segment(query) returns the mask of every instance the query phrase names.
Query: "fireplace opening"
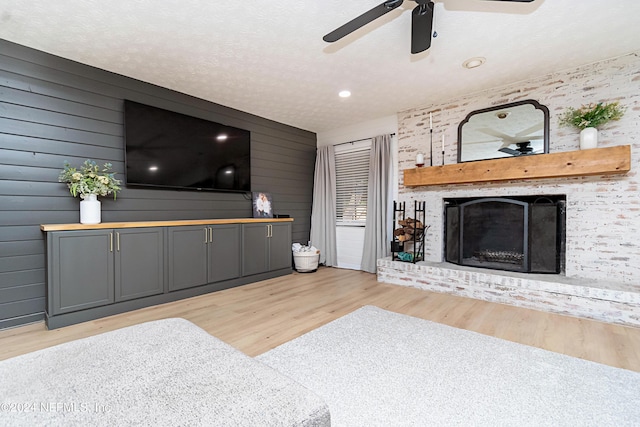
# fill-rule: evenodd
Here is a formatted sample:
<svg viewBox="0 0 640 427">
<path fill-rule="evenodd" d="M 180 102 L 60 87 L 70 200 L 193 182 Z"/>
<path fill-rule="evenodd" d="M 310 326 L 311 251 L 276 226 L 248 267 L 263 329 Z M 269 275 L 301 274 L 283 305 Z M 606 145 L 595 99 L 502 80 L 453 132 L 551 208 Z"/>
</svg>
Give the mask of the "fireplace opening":
<svg viewBox="0 0 640 427">
<path fill-rule="evenodd" d="M 566 195 L 554 195 L 552 196 L 535 196 L 445 199 L 445 258 L 447 262 L 463 265 L 484 268 L 531 273 L 561 273 L 564 269 Z"/>
</svg>

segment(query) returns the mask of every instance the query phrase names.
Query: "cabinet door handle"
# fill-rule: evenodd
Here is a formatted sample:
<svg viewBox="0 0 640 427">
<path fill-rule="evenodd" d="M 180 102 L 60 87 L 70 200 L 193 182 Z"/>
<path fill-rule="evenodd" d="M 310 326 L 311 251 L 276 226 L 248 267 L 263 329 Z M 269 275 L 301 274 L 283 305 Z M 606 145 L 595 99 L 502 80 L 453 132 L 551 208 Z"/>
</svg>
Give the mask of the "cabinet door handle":
<svg viewBox="0 0 640 427">
<path fill-rule="evenodd" d="M 116 232 L 117 248 L 117 252 L 121 251 L 120 250 L 120 236 L 119 232 Z"/>
<path fill-rule="evenodd" d="M 208 242 L 208 234 L 206 226 L 204 229 L 204 243 L 207 244 Z"/>
<path fill-rule="evenodd" d="M 212 243 L 213 241 L 212 227 L 209 227 L 209 242 Z"/>
<path fill-rule="evenodd" d="M 267 237 L 270 238 L 273 236 L 272 231 L 272 226 L 273 225 L 269 224 L 267 226 Z"/>
<path fill-rule="evenodd" d="M 111 231 L 109 234 L 109 247 L 110 252 L 113 252 L 113 234 Z"/>
</svg>

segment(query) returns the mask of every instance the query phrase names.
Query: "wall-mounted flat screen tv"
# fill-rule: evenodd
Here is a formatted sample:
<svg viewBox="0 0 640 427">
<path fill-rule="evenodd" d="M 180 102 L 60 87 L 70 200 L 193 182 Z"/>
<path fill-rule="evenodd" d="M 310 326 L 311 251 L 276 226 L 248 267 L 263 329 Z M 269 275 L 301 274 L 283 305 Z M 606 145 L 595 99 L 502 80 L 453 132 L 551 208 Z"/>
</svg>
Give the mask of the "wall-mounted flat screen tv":
<svg viewBox="0 0 640 427">
<path fill-rule="evenodd" d="M 138 186 L 167 187 L 181 189 L 251 192 L 250 182 L 251 172 L 250 164 L 251 136 L 249 131 L 139 103 L 125 99 L 125 145 L 126 185 Z"/>
</svg>

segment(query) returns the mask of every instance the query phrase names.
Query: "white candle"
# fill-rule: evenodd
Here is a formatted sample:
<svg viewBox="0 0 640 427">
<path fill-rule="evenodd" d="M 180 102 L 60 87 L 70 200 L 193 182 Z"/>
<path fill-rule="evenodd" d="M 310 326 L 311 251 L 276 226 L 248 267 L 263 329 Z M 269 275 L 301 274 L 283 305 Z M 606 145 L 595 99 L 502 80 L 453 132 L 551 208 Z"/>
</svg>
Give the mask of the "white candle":
<svg viewBox="0 0 640 427">
<path fill-rule="evenodd" d="M 433 129 L 432 124 L 432 114 L 430 111 L 429 115 L 430 125 L 430 129 Z"/>
<path fill-rule="evenodd" d="M 421 167 L 424 165 L 424 156 L 422 153 L 418 153 L 416 156 L 416 166 Z"/>
</svg>

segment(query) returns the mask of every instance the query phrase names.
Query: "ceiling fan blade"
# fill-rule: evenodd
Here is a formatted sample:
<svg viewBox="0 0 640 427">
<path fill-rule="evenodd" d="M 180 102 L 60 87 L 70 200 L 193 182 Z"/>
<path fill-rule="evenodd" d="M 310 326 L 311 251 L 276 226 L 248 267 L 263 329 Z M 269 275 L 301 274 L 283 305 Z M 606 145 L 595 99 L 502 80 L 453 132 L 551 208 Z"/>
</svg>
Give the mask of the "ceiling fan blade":
<svg viewBox="0 0 640 427">
<path fill-rule="evenodd" d="M 534 133 L 538 131 L 543 131 L 544 127 L 544 123 L 540 121 L 540 123 L 535 124 L 530 127 L 519 132 L 515 134 L 516 137 L 529 136 Z"/>
<path fill-rule="evenodd" d="M 520 140 L 512 136 L 491 128 L 479 128 L 478 131 L 500 139 L 504 142 L 510 144 L 514 144 L 520 141 Z"/>
<path fill-rule="evenodd" d="M 422 52 L 430 48 L 433 22 L 434 3 L 430 1 L 417 1 L 418 5 L 413 9 L 412 14 L 411 45 L 411 53 L 414 54 Z"/>
<path fill-rule="evenodd" d="M 505 147 L 501 148 L 498 151 L 515 156 L 520 156 L 522 153 L 517 150 L 512 149 Z"/>
<path fill-rule="evenodd" d="M 350 21 L 333 31 L 324 36 L 323 40 L 327 42 L 334 42 L 340 39 L 362 27 L 380 17 L 400 6 L 404 0 L 388 0 Z"/>
</svg>

